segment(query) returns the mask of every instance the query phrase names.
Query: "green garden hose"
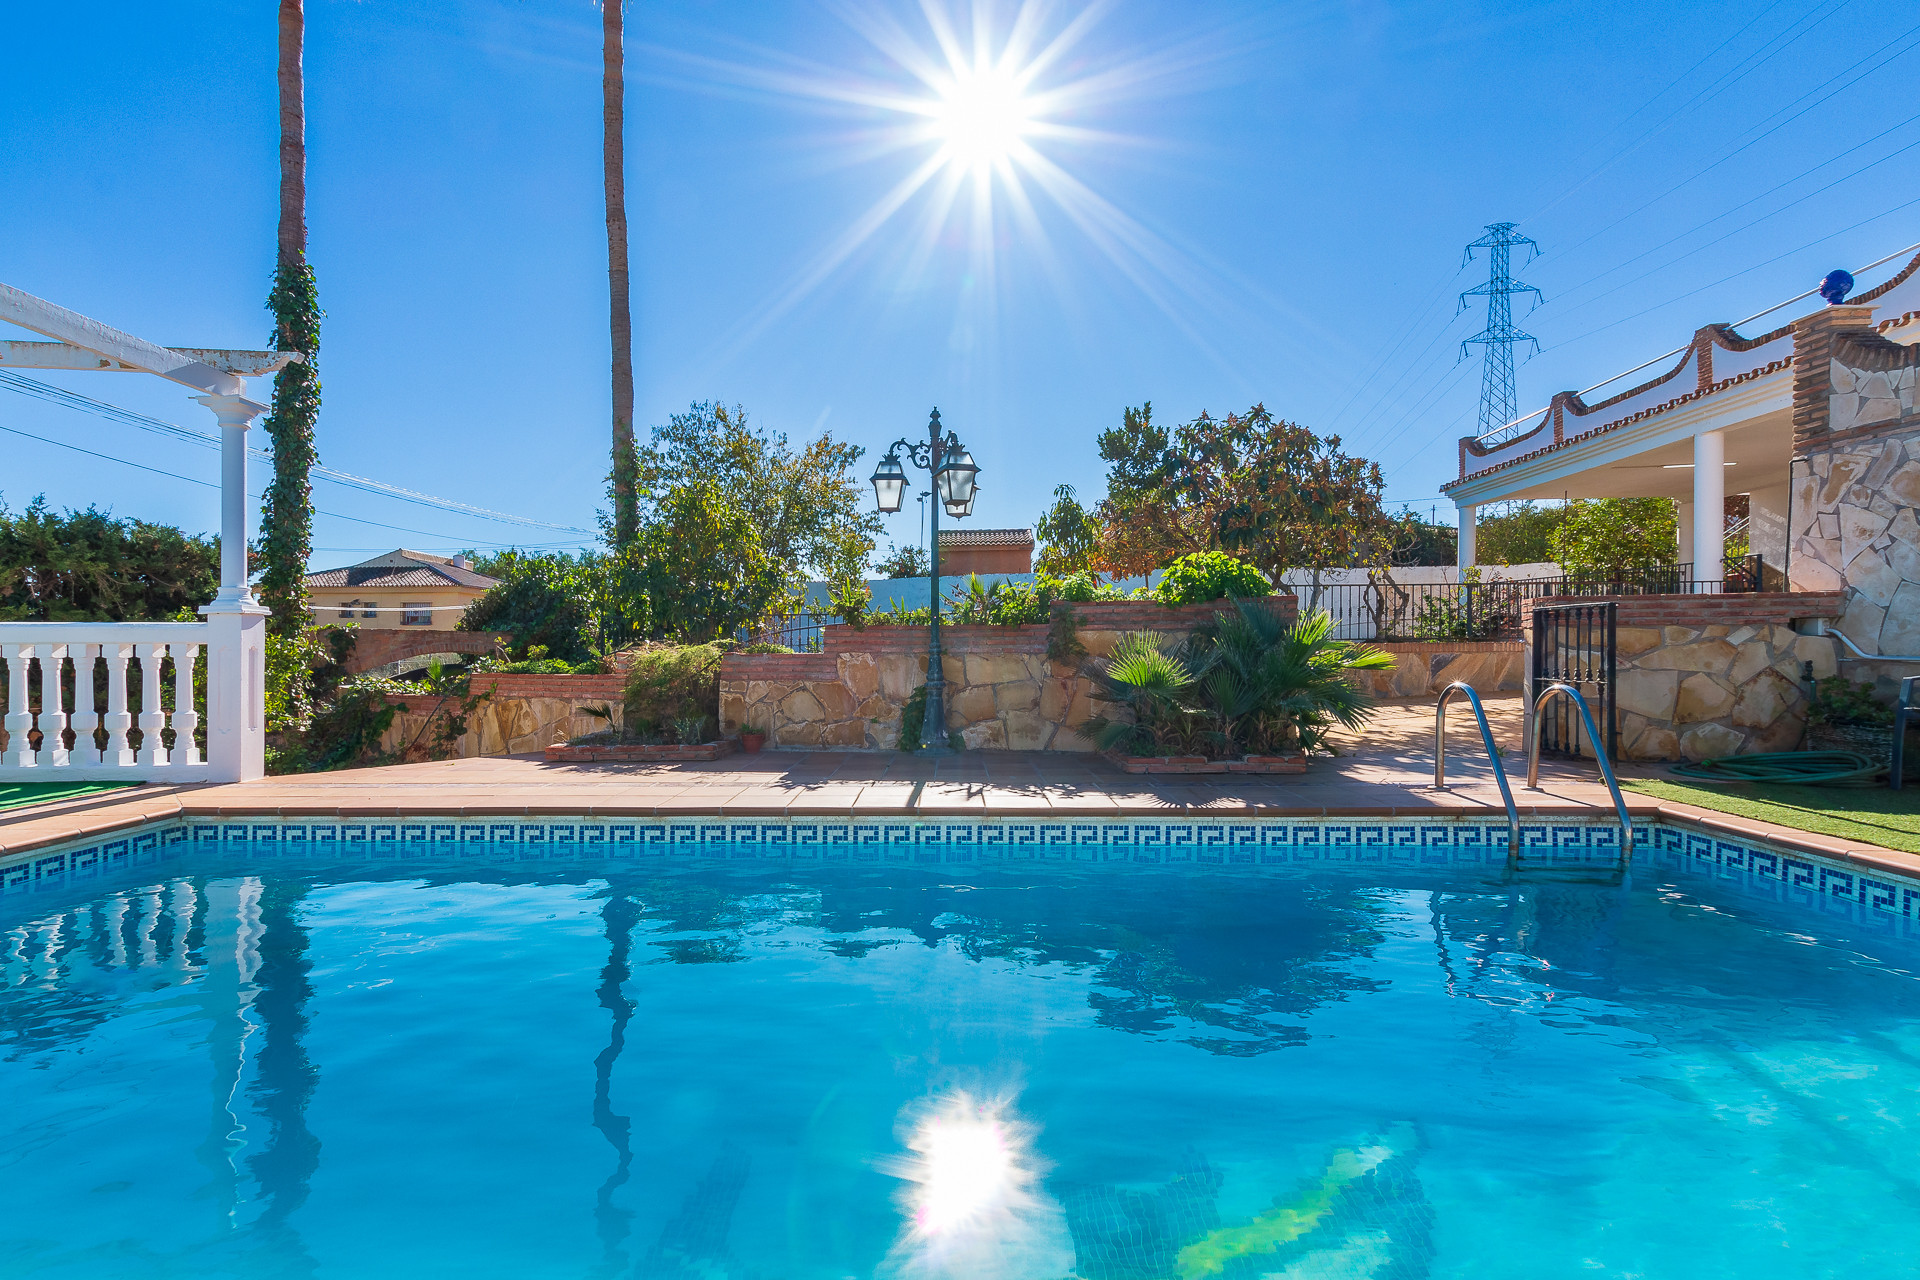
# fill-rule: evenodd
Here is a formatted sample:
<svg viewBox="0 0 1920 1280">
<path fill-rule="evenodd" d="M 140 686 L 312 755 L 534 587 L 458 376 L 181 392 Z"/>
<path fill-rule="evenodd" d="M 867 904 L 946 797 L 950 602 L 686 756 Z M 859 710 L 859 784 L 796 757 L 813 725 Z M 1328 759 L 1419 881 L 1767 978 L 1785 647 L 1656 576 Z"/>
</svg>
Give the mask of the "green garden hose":
<svg viewBox="0 0 1920 1280">
<path fill-rule="evenodd" d="M 1850 787 L 1877 786 L 1876 778 L 1886 771 L 1887 765 L 1855 752 L 1835 750 L 1816 750 L 1745 755 L 1673 766 L 1670 771 L 1673 775 L 1699 781 L 1725 783 L 1764 783 Z"/>
</svg>

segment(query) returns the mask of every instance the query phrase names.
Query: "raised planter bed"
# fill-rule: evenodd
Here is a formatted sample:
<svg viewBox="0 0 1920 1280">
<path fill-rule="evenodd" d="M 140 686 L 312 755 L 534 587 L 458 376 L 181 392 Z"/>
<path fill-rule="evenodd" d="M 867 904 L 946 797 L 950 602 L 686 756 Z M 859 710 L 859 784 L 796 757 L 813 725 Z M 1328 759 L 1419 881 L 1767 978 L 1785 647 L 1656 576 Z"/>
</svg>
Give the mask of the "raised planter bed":
<svg viewBox="0 0 1920 1280">
<path fill-rule="evenodd" d="M 735 745 L 729 738 L 710 743 L 693 745 L 669 744 L 553 744 L 544 749 L 544 759 L 550 763 L 590 763 L 697 762 L 717 760 L 733 752 Z"/>
<path fill-rule="evenodd" d="M 1307 764 L 1305 753 L 1249 756 L 1234 760 L 1212 760 L 1199 756 L 1142 757 L 1132 756 L 1111 757 L 1125 772 L 1136 774 L 1297 774 L 1306 772 Z"/>
</svg>

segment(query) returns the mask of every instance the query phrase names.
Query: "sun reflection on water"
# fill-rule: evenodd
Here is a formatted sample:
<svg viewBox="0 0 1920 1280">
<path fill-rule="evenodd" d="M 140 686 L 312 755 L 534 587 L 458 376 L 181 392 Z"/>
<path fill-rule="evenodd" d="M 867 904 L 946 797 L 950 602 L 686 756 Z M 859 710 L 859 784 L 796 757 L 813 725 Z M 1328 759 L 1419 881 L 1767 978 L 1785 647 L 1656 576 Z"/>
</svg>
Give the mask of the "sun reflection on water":
<svg viewBox="0 0 1920 1280">
<path fill-rule="evenodd" d="M 907 1277 L 1018 1277 L 1063 1275 L 1072 1269 L 1073 1251 L 1060 1207 L 1040 1189 L 1046 1166 L 1034 1150 L 1037 1129 L 1019 1118 L 1008 1096 L 985 1097 L 954 1089 L 902 1114 L 907 1152 L 882 1163 L 883 1170 L 907 1183 L 901 1198 L 905 1221 L 881 1275 Z"/>
</svg>

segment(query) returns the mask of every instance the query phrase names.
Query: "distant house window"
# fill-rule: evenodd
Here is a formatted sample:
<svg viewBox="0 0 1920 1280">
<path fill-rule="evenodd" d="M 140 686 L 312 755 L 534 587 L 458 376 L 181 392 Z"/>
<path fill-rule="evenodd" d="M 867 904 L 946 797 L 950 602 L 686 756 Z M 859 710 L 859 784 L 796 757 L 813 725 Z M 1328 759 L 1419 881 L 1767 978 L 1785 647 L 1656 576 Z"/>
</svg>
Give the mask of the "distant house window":
<svg viewBox="0 0 1920 1280">
<path fill-rule="evenodd" d="M 431 626 L 433 621 L 431 604 L 427 602 L 408 602 L 403 605 L 402 625 L 417 626 Z"/>
<path fill-rule="evenodd" d="M 379 615 L 372 602 L 362 602 L 363 606 L 362 617 L 367 618 L 375 618 Z"/>
<path fill-rule="evenodd" d="M 341 618 L 350 618 L 354 617 L 358 603 L 357 601 L 349 601 L 341 606 L 338 615 Z"/>
</svg>

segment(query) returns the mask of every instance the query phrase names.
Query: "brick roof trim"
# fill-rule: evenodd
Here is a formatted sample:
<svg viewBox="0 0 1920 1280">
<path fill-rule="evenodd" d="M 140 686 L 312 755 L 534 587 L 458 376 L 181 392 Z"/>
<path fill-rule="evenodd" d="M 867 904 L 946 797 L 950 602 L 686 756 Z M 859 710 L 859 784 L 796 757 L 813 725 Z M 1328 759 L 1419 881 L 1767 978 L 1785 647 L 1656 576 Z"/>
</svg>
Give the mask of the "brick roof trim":
<svg viewBox="0 0 1920 1280">
<path fill-rule="evenodd" d="M 941 545 L 957 545 L 1027 547 L 1033 546 L 1035 541 L 1032 528 L 1006 528 L 1002 529 L 944 530 L 939 534 Z"/>
</svg>

